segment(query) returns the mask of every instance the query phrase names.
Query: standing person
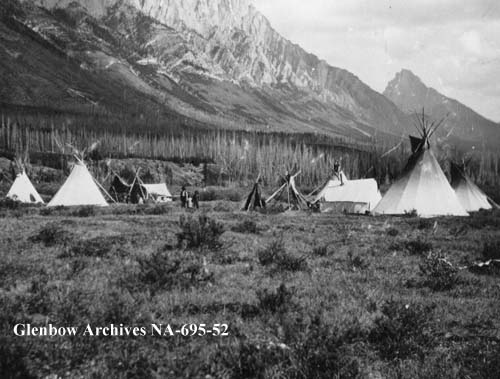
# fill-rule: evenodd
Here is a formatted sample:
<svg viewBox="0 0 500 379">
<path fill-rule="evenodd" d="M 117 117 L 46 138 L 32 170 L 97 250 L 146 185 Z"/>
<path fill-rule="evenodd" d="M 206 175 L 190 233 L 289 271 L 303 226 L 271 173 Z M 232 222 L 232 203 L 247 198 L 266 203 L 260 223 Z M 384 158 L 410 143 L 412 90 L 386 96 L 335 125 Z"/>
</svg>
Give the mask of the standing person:
<svg viewBox="0 0 500 379">
<path fill-rule="evenodd" d="M 180 196 L 181 204 L 182 208 L 186 208 L 187 206 L 188 197 L 188 193 L 185 186 L 183 186 L 181 190 Z"/>
<path fill-rule="evenodd" d="M 192 198 L 193 207 L 197 209 L 199 209 L 199 194 L 198 190 L 195 190 L 195 191 Z"/>
</svg>

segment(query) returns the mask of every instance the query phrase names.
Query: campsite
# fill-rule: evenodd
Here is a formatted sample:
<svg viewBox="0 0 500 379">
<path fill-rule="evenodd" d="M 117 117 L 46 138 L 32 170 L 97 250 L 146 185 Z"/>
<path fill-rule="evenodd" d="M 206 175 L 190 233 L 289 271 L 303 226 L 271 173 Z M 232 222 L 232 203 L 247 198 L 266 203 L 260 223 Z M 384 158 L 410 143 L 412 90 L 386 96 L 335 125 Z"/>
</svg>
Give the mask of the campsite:
<svg viewBox="0 0 500 379">
<path fill-rule="evenodd" d="M 26 153 L 14 161 L 0 161 L 17 174 L 0 206 L 1 271 L 0 312 L 2 335 L 0 366 L 26 377 L 148 377 L 255 378 L 267 377 L 310 378 L 354 377 L 415 378 L 493 377 L 499 372 L 500 284 L 500 211 L 495 201 L 480 189 L 465 171 L 466 166 L 452 165 L 449 180 L 433 152 L 431 137 L 435 127 L 422 118 L 419 138 L 410 137 L 411 151 L 398 179 L 381 191 L 375 179 L 357 179 L 346 176 L 339 160 L 335 160 L 330 173 L 314 188 L 304 191 L 297 183 L 302 171 L 290 167 L 272 183 L 265 183 L 260 175 L 246 187 L 200 187 L 184 184 L 201 173 L 195 166 L 169 163 L 170 183 L 150 173 L 159 163 L 136 160 L 103 162 L 106 181 L 95 179 L 104 169 L 87 158 L 93 151 L 71 147 L 66 170 L 57 181 L 44 184 L 43 200 L 28 176 L 33 172 L 38 179 L 48 168 L 32 167 Z M 153 325 L 173 325 L 183 330 L 214 325 L 227 325 L 227 335 L 180 335 L 100 336 L 78 335 L 8 337 L 13 325 L 74 327 L 78 330 L 101 328 L 123 330 L 136 327 L 145 331 Z M 189 195 L 198 187 L 201 200 L 199 209 L 179 200 L 186 187 Z"/>
<path fill-rule="evenodd" d="M 500 81 L 500 1 L 402 0 L 0 0 L 0 379 L 500 379 Z"/>
</svg>

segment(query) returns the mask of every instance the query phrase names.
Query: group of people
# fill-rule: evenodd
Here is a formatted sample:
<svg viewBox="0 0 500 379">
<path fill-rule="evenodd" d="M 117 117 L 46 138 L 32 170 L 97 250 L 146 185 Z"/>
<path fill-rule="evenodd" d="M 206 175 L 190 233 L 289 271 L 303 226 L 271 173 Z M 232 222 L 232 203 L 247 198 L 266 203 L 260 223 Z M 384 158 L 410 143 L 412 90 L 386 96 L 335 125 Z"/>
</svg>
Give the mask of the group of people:
<svg viewBox="0 0 500 379">
<path fill-rule="evenodd" d="M 185 186 L 183 186 L 180 193 L 180 199 L 182 208 L 192 208 L 199 209 L 199 191 L 197 190 L 196 189 L 191 197 Z"/>
</svg>

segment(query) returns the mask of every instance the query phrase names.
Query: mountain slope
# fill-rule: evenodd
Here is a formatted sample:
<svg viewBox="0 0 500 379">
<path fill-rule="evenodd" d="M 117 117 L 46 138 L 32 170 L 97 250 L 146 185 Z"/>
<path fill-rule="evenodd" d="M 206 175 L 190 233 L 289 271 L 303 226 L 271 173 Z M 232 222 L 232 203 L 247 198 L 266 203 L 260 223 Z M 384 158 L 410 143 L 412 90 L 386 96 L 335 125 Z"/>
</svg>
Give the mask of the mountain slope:
<svg viewBox="0 0 500 379">
<path fill-rule="evenodd" d="M 497 124 L 483 117 L 465 105 L 453 99 L 446 97 L 434 89 L 426 86 L 420 79 L 420 78 L 408 70 L 403 70 L 396 74 L 394 79 L 389 82 L 384 92 L 385 96 L 406 112 L 412 112 L 425 108 L 426 113 L 437 119 L 447 116 L 445 124 L 443 127 L 445 133 L 460 139 L 480 143 L 484 143 L 493 145 L 497 145 L 500 138 L 500 125 Z"/>
</svg>

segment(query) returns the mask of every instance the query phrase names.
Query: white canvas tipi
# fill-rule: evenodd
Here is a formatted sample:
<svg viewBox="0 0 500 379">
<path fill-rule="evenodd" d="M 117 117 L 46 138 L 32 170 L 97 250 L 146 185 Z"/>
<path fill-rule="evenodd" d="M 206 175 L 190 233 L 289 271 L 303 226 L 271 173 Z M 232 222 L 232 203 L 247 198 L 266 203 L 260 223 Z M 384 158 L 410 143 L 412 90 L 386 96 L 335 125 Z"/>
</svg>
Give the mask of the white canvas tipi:
<svg viewBox="0 0 500 379">
<path fill-rule="evenodd" d="M 393 215 L 408 214 L 415 212 L 422 217 L 451 216 L 467 216 L 468 214 L 458 199 L 430 148 L 429 139 L 442 122 L 429 124 L 423 113 L 422 118 L 419 122 L 419 129 L 421 133 L 421 138 L 410 137 L 413 153 L 408 162 L 401 177 L 393 184 L 374 210 L 373 214 L 386 214 Z"/>
<path fill-rule="evenodd" d="M 25 203 L 45 203 L 31 182 L 24 170 L 19 174 L 18 174 L 7 195 L 7 198 Z"/>
<path fill-rule="evenodd" d="M 451 163 L 451 184 L 462 206 L 469 212 L 474 212 L 482 209 L 487 210 L 492 209 L 493 207 L 487 196 L 479 187 L 475 185 L 471 178 L 467 175 L 463 169 L 454 163 Z"/>
<path fill-rule="evenodd" d="M 48 204 L 49 207 L 54 206 L 76 206 L 85 205 L 108 206 L 106 201 L 93 178 L 82 160 L 78 160 L 73 168 L 71 173 L 63 185 L 59 190 L 54 197 Z"/>
</svg>

